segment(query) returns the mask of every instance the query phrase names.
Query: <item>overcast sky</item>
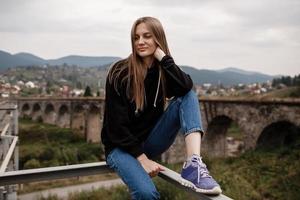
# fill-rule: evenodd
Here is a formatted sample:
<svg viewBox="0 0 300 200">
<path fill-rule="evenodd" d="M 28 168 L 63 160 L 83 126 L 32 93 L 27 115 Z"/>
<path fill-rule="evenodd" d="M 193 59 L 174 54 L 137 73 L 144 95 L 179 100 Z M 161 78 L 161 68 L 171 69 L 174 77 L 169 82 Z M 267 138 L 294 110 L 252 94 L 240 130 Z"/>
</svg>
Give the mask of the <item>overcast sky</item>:
<svg viewBox="0 0 300 200">
<path fill-rule="evenodd" d="M 69 55 L 102 56 L 112 56 L 127 57 L 130 53 L 130 30 L 134 21 L 141 16 L 152 16 L 158 18 L 164 26 L 172 56 L 178 65 L 189 65 L 200 69 L 220 69 L 228 67 L 236 67 L 241 69 L 261 72 L 269 74 L 295 75 L 300 73 L 300 0 L 294 0 L 189 0 L 102 0 L 0 0 L 0 49 L 10 53 L 29 52 L 46 59 L 58 58 Z"/>
</svg>

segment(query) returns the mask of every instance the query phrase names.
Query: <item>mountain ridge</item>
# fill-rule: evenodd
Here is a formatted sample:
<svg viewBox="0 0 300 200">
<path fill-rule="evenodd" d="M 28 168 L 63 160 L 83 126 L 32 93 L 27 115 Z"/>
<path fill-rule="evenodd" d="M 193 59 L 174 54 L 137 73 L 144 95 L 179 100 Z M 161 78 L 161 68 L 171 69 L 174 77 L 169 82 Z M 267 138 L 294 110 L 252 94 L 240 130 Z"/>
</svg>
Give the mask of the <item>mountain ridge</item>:
<svg viewBox="0 0 300 200">
<path fill-rule="evenodd" d="M 22 52 L 15 54 L 11 54 L 7 52 L 0 50 L 0 70 L 4 70 L 8 68 L 19 66 L 38 65 L 61 65 L 65 64 L 72 65 L 77 65 L 83 67 L 101 66 L 109 64 L 118 60 L 122 58 L 118 57 L 108 56 L 86 56 L 74 55 L 70 55 L 55 59 L 44 59 L 33 54 Z"/>
<path fill-rule="evenodd" d="M 0 50 L 0 70 L 4 71 L 6 69 L 10 67 L 20 66 L 37 65 L 62 65 L 64 64 L 81 66 L 82 67 L 103 66 L 108 65 L 116 61 L 121 59 L 120 57 L 106 56 L 92 56 L 70 55 L 55 59 L 49 59 L 47 60 L 32 54 L 24 52 L 13 54 Z M 279 76 L 274 76 L 265 74 L 258 72 L 248 71 L 240 69 L 234 67 L 230 67 L 219 70 L 200 69 L 190 66 L 184 65 L 180 66 L 182 70 L 189 74 L 193 80 L 197 84 L 210 83 L 214 85 L 221 84 L 225 86 L 231 85 L 235 85 L 240 83 L 245 84 L 270 81 Z"/>
</svg>

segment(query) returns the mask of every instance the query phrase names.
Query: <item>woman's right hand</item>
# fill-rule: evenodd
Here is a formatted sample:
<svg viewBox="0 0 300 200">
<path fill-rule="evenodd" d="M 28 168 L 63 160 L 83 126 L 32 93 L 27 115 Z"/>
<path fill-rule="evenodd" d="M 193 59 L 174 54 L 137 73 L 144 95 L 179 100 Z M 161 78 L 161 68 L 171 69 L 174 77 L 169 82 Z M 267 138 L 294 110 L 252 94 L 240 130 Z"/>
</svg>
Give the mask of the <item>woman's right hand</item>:
<svg viewBox="0 0 300 200">
<path fill-rule="evenodd" d="M 148 157 L 144 154 L 141 155 L 137 158 L 139 162 L 140 162 L 142 166 L 149 175 L 150 177 L 154 177 L 157 176 L 160 171 L 164 171 L 164 167 L 161 165 L 147 158 Z"/>
<path fill-rule="evenodd" d="M 154 57 L 159 61 L 161 61 L 164 56 L 166 55 L 164 51 L 159 47 L 157 47 L 154 53 Z"/>
</svg>

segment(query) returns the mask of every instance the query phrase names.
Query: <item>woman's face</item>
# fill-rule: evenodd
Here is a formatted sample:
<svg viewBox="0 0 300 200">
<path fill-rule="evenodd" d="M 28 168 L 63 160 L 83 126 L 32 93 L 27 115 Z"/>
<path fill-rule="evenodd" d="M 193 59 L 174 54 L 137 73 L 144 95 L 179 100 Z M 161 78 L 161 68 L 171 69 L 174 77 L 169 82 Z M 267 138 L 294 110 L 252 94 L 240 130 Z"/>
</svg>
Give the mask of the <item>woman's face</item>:
<svg viewBox="0 0 300 200">
<path fill-rule="evenodd" d="M 137 53 L 140 57 L 145 58 L 153 55 L 157 47 L 157 45 L 155 41 L 154 40 L 153 34 L 150 32 L 145 23 L 140 23 L 136 28 L 134 39 L 134 43 L 135 47 Z"/>
</svg>

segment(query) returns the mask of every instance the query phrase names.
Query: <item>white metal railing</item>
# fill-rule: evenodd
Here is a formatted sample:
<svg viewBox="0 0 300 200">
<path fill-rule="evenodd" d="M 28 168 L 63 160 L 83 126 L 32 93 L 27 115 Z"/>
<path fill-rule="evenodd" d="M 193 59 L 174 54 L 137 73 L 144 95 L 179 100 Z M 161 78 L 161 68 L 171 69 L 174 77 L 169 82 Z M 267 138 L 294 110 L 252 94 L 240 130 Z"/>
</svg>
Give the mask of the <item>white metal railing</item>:
<svg viewBox="0 0 300 200">
<path fill-rule="evenodd" d="M 102 174 L 113 172 L 108 166 L 105 162 L 96 162 L 94 163 L 80 164 L 64 166 L 53 167 L 33 169 L 15 171 L 11 171 L 0 174 L 0 185 L 14 184 L 18 184 L 31 182 L 38 181 L 50 180 L 67 178 L 91 175 Z M 224 195 L 213 196 L 209 196 L 199 193 L 198 193 L 191 189 L 181 184 L 181 178 L 178 173 L 167 168 L 165 168 L 165 171 L 162 171 L 157 175 L 161 178 L 165 180 L 186 191 L 196 197 L 200 200 L 230 200 L 232 199 Z"/>
<path fill-rule="evenodd" d="M 10 124 L 8 124 L 10 123 L 6 124 L 1 133 L 1 137 L 6 135 L 8 129 Z"/>
<path fill-rule="evenodd" d="M 12 142 L 4 159 L 2 163 L 1 162 L 0 170 L 0 174 L 5 172 L 5 170 L 6 170 L 9 163 L 12 157 L 15 150 L 17 144 L 18 138 L 17 136 L 2 136 L 2 139 L 12 139 Z"/>
<path fill-rule="evenodd" d="M 14 171 L 18 170 L 18 149 L 17 145 L 18 139 L 18 109 L 17 105 L 12 105 L 5 102 L 0 102 L 0 125 L 2 129 L 0 136 L 0 174 L 4 174 L 7 171 Z M 12 199 L 15 200 L 16 198 L 16 187 L 13 185 L 8 185 L 2 186 L 1 184 L 0 189 L 0 200 Z"/>
</svg>

